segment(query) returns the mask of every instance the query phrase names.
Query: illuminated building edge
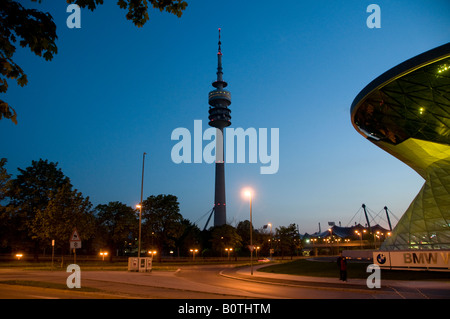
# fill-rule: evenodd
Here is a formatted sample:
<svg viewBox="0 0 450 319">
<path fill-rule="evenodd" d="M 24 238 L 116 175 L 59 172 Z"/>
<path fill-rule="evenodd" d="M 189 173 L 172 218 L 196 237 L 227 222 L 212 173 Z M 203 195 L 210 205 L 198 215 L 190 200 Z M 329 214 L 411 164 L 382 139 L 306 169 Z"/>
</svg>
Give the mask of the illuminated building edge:
<svg viewBox="0 0 450 319">
<path fill-rule="evenodd" d="M 356 130 L 368 140 L 402 161 L 413 169 L 425 179 L 424 185 L 400 219 L 389 238 L 385 240 L 381 248 L 386 250 L 421 249 L 450 249 L 450 42 L 410 59 L 387 71 L 364 88 L 355 99 L 351 108 L 351 121 Z"/>
</svg>

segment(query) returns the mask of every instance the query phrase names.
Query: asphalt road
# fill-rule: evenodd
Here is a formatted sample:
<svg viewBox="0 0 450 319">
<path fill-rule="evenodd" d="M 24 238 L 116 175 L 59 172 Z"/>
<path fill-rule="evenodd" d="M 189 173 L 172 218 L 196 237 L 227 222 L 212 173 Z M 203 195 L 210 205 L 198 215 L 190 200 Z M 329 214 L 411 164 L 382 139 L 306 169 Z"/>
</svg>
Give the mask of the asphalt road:
<svg viewBox="0 0 450 319">
<path fill-rule="evenodd" d="M 358 282 L 339 283 L 335 280 L 299 281 L 283 277 L 263 276 L 255 271 L 255 276 L 251 276 L 244 271 L 222 265 L 210 265 L 208 266 L 190 266 L 181 268 L 176 271 L 156 271 L 149 273 L 141 273 L 122 271 L 85 271 L 81 270 L 81 288 L 88 287 L 98 289 L 98 292 L 85 292 L 75 288 L 59 289 L 31 287 L 1 284 L 1 282 L 12 280 L 34 281 L 61 284 L 66 284 L 66 279 L 70 274 L 64 271 L 40 271 L 9 269 L 0 269 L 0 299 L 110 299 L 115 298 L 126 299 L 431 299 L 450 298 L 450 284 L 446 286 L 432 287 L 425 286 L 420 288 L 406 285 L 395 286 L 391 284 L 378 289 L 370 289 Z"/>
</svg>

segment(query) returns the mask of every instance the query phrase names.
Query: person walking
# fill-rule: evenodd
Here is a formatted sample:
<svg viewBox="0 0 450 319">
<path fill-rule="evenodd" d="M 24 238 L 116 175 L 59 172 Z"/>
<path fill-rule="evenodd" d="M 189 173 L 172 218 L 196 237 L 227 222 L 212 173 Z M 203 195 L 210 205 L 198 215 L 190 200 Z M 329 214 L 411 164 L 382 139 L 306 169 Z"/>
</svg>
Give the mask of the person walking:
<svg viewBox="0 0 450 319">
<path fill-rule="evenodd" d="M 340 273 L 340 280 L 344 281 L 345 283 L 347 280 L 347 262 L 346 257 L 342 255 L 342 253 L 341 252 L 339 256 L 337 259 L 337 263 Z"/>
</svg>

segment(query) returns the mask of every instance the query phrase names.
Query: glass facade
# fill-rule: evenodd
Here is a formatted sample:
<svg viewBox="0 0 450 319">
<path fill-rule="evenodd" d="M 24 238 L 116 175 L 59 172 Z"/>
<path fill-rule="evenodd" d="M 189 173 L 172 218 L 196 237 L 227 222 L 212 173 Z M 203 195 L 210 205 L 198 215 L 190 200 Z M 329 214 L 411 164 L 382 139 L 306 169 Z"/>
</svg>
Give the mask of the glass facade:
<svg viewBox="0 0 450 319">
<path fill-rule="evenodd" d="M 352 106 L 352 122 L 356 130 L 372 142 L 410 166 L 426 180 L 419 193 L 394 228 L 392 236 L 383 243 L 382 248 L 387 250 L 404 249 L 450 249 L 450 43 L 424 53 L 393 68 L 369 84 L 357 97 Z"/>
</svg>

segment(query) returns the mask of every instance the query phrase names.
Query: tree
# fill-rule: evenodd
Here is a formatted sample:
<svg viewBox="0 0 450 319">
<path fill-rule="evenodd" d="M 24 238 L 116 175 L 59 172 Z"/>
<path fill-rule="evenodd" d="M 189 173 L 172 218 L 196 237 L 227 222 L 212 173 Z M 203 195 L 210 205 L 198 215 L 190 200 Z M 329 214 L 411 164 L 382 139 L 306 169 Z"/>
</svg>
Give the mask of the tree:
<svg viewBox="0 0 450 319">
<path fill-rule="evenodd" d="M 8 0 L 0 0 L 0 93 L 6 93 L 8 87 L 7 79 L 11 79 L 16 80 L 18 85 L 23 86 L 28 83 L 27 76 L 20 66 L 13 61 L 13 56 L 16 51 L 16 43 L 19 42 L 20 46 L 24 48 L 28 47 L 36 56 L 42 56 L 45 60 L 50 61 L 57 52 L 57 46 L 55 42 L 57 38 L 56 30 L 56 26 L 50 13 L 45 13 L 35 9 L 25 9 L 18 1 Z M 118 0 L 117 5 L 121 8 L 127 10 L 126 18 L 134 23 L 138 27 L 142 27 L 149 19 L 149 5 L 161 11 L 165 11 L 180 17 L 188 4 L 183 0 Z M 0 99 L 0 120 L 4 117 L 10 119 L 17 125 L 17 113 L 9 104 Z M 99 5 L 103 4 L 104 0 L 65 0 L 69 4 L 76 4 L 82 8 L 87 8 L 93 12 Z M 31 1 L 41 3 L 41 0 L 33 0 Z"/>
<path fill-rule="evenodd" d="M 63 254 L 67 246 L 68 249 L 70 237 L 75 227 L 81 238 L 85 241 L 91 237 L 95 231 L 95 226 L 94 217 L 92 211 L 92 205 L 89 200 L 89 197 L 84 198 L 81 192 L 72 189 L 72 187 L 69 183 L 65 183 L 55 192 L 50 193 L 48 205 L 36 211 L 33 221 L 31 225 L 32 238 L 38 240 L 42 243 L 50 244 L 53 239 L 55 240 L 55 246 L 62 249 Z"/>
<path fill-rule="evenodd" d="M 178 250 L 178 256 L 180 252 L 184 255 L 188 255 L 190 249 L 195 249 L 195 248 L 200 250 L 202 245 L 201 235 L 201 231 L 198 226 L 192 223 L 188 220 L 183 218 L 181 222 L 183 230 L 182 234 L 176 241 L 176 246 Z"/>
<path fill-rule="evenodd" d="M 240 235 L 239 235 L 234 227 L 230 225 L 225 224 L 221 226 L 217 226 L 213 228 L 211 233 L 212 239 L 212 249 L 217 252 L 221 255 L 225 252 L 225 248 L 232 248 L 235 252 L 241 247 L 242 243 L 242 239 Z"/>
<path fill-rule="evenodd" d="M 55 42 L 57 38 L 56 33 L 56 26 L 50 14 L 41 12 L 34 9 L 25 9 L 19 2 L 8 0 L 0 0 L 0 71 L 1 75 L 0 80 L 0 93 L 6 93 L 8 86 L 7 79 L 15 79 L 18 85 L 23 86 L 28 83 L 27 76 L 19 65 L 13 61 L 13 56 L 16 51 L 16 42 L 19 41 L 20 46 L 24 48 L 27 47 L 36 55 L 44 57 L 47 61 L 52 59 L 53 55 L 57 53 L 57 48 Z M 15 111 L 9 104 L 0 99 L 0 119 L 3 117 L 10 119 L 17 125 L 17 115 Z"/>
<path fill-rule="evenodd" d="M 282 258 L 287 254 L 291 255 L 291 259 L 295 251 L 296 247 L 299 240 L 299 236 L 296 224 L 293 223 L 286 227 L 285 226 L 281 226 L 276 229 L 276 234 L 278 247 L 280 251 Z"/>
<path fill-rule="evenodd" d="M 36 212 L 44 210 L 47 206 L 53 194 L 56 194 L 61 187 L 66 184 L 71 187 L 70 181 L 57 166 L 58 163 L 50 162 L 41 159 L 38 161 L 32 161 L 32 165 L 24 169 L 18 168 L 19 173 L 15 179 L 11 180 L 7 195 L 10 200 L 8 207 L 11 213 L 11 220 L 16 230 L 14 235 L 16 240 L 16 244 L 24 248 L 29 244 L 34 245 L 35 260 L 37 257 L 39 242 L 33 239 L 34 234 L 31 229 L 33 224 Z"/>
<path fill-rule="evenodd" d="M 11 226 L 11 222 L 6 205 L 5 200 L 7 198 L 7 194 L 11 176 L 7 171 L 5 166 L 7 162 L 7 158 L 1 158 L 0 161 L 0 247 L 8 247 L 10 243 L 10 237 L 14 231 Z"/>
<path fill-rule="evenodd" d="M 8 186 L 9 181 L 11 177 L 11 176 L 10 173 L 9 175 L 5 166 L 7 162 L 7 158 L 0 158 L 0 205 L 6 197 Z"/>
<path fill-rule="evenodd" d="M 142 215 L 142 220 L 141 239 L 143 243 L 140 248 L 148 247 L 153 249 L 157 246 L 158 250 L 158 259 L 161 260 L 161 254 L 166 250 L 170 248 L 174 248 L 177 240 L 183 233 L 182 216 L 179 212 L 179 204 L 176 196 L 172 195 L 160 195 L 154 196 L 150 196 L 143 202 Z"/>
<path fill-rule="evenodd" d="M 245 250 L 250 251 L 250 222 L 249 220 L 246 220 L 239 222 L 236 228 L 237 233 L 242 239 L 242 244 Z M 252 228 L 252 238 L 253 246 L 261 245 L 262 244 L 258 241 L 259 235 L 258 237 L 258 232 L 253 226 Z"/>
<path fill-rule="evenodd" d="M 97 220 L 97 224 L 96 239 L 100 242 L 99 244 L 109 248 L 110 261 L 112 261 L 112 256 L 117 249 L 123 253 L 137 235 L 138 231 L 138 221 L 136 211 L 131 207 L 117 201 L 115 202 L 109 202 L 107 205 L 103 204 L 99 205 L 95 208 Z"/>
</svg>

